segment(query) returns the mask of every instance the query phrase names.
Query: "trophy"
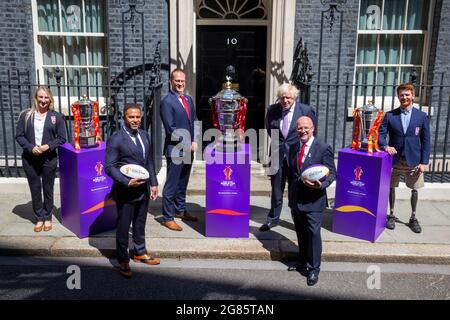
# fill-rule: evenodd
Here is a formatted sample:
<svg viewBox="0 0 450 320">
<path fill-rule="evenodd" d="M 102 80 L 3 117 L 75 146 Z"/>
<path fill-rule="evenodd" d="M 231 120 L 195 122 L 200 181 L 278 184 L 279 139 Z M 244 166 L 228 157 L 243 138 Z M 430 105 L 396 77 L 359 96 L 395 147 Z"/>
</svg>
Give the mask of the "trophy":
<svg viewBox="0 0 450 320">
<path fill-rule="evenodd" d="M 353 133 L 352 140 L 352 149 L 370 153 L 371 154 L 374 150 L 378 152 L 380 151 L 378 144 L 378 131 L 384 116 L 384 112 L 378 110 L 378 108 L 373 105 L 372 100 L 368 100 L 368 104 L 361 107 L 355 109 L 353 113 L 354 123 Z"/>
<path fill-rule="evenodd" d="M 223 86 L 223 89 L 213 97 L 208 100 L 212 110 L 212 119 L 214 127 L 220 130 L 222 134 L 221 138 L 216 143 L 215 147 L 222 151 L 229 148 L 236 149 L 240 149 L 240 145 L 243 141 L 245 126 L 247 105 L 247 99 L 241 96 L 240 93 L 233 89 L 233 85 L 231 82 L 231 75 L 226 75 L 226 82 Z"/>
<path fill-rule="evenodd" d="M 72 111 L 74 118 L 74 145 L 75 149 L 96 147 L 101 144 L 100 129 L 98 111 L 98 102 L 89 101 L 84 95 L 81 100 L 77 101 L 72 104 Z"/>
</svg>

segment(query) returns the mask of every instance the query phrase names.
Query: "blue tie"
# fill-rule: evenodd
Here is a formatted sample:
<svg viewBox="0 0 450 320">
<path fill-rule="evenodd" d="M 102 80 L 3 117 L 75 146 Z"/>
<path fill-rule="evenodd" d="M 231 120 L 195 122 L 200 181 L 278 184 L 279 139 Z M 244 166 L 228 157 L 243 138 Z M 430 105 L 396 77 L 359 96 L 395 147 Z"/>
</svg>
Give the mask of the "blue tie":
<svg viewBox="0 0 450 320">
<path fill-rule="evenodd" d="M 140 155 L 141 154 L 143 158 L 144 156 L 144 149 L 142 143 L 141 144 L 139 137 L 138 132 L 136 129 L 135 131 L 131 131 L 131 135 L 135 138 L 135 141 L 136 145 L 140 151 Z"/>
</svg>

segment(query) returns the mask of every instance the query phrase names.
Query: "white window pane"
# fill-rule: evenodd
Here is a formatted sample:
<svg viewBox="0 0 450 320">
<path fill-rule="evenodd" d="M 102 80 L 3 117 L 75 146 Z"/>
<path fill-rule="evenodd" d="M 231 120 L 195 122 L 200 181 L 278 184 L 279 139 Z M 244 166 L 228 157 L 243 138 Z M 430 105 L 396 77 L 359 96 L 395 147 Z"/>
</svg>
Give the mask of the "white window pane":
<svg viewBox="0 0 450 320">
<path fill-rule="evenodd" d="M 58 0 L 37 0 L 38 19 L 39 31 L 48 32 L 59 32 L 59 19 Z"/>
<path fill-rule="evenodd" d="M 86 41 L 84 37 L 75 37 L 69 36 L 65 38 L 66 60 L 66 65 L 87 65 L 86 56 Z"/>
<path fill-rule="evenodd" d="M 424 35 L 420 34 L 421 35 L 404 35 L 404 46 L 402 58 L 402 64 L 409 64 L 422 65 L 423 59 L 423 55 Z"/>
<path fill-rule="evenodd" d="M 82 4 L 82 0 L 61 0 L 62 8 L 62 27 L 64 32 L 84 32 L 83 23 Z"/>
<path fill-rule="evenodd" d="M 98 97 L 105 97 L 106 95 L 106 88 L 102 86 L 102 84 L 106 84 L 107 74 L 105 69 L 94 68 L 90 68 L 89 71 L 89 81 L 91 85 L 90 90 L 90 95 L 91 99 L 95 99 Z"/>
<path fill-rule="evenodd" d="M 361 0 L 360 12 L 359 29 L 362 30 L 379 30 L 381 25 L 381 18 L 382 0 Z"/>
<path fill-rule="evenodd" d="M 103 24 L 104 22 L 104 13 L 105 11 L 102 3 L 105 3 L 101 0 L 85 0 L 86 23 L 86 32 L 104 32 Z"/>
<path fill-rule="evenodd" d="M 400 49 L 400 35 L 380 35 L 380 41 L 379 64 L 397 64 L 399 59 Z"/>
<path fill-rule="evenodd" d="M 383 30 L 404 30 L 404 25 L 403 27 L 406 5 L 405 0 L 385 0 L 385 4 L 383 18 Z"/>
<path fill-rule="evenodd" d="M 373 94 L 373 85 L 375 82 L 375 68 L 373 67 L 361 67 L 356 69 L 356 78 L 358 86 L 357 95 L 360 96 L 372 96 Z"/>
<path fill-rule="evenodd" d="M 429 2 L 428 0 L 409 0 L 408 11 L 407 30 L 425 30 L 427 29 Z"/>
<path fill-rule="evenodd" d="M 73 68 L 68 68 L 67 76 L 68 82 L 70 86 L 69 91 L 70 96 L 75 96 L 80 97 L 84 95 L 87 95 L 87 91 L 86 87 L 88 84 L 88 73 L 87 69 L 83 68 L 79 69 Z"/>
<path fill-rule="evenodd" d="M 63 65 L 63 45 L 62 38 L 58 36 L 39 36 L 38 39 L 42 49 L 43 65 Z"/>
<path fill-rule="evenodd" d="M 102 37 L 89 37 L 88 40 L 89 62 L 90 65 L 94 65 L 98 66 L 105 65 L 105 58 L 106 54 L 105 43 L 105 39 Z"/>
<path fill-rule="evenodd" d="M 357 63 L 360 64 L 375 64 L 376 62 L 377 35 L 368 35 L 364 34 L 358 36 L 358 46 Z"/>
<path fill-rule="evenodd" d="M 394 67 L 383 67 L 378 69 L 377 76 L 377 84 L 380 85 L 377 89 L 377 96 L 385 95 L 387 96 L 391 96 L 394 94 L 396 85 L 397 85 L 397 76 L 398 68 Z M 383 85 L 384 87 L 384 93 L 383 90 Z"/>
</svg>

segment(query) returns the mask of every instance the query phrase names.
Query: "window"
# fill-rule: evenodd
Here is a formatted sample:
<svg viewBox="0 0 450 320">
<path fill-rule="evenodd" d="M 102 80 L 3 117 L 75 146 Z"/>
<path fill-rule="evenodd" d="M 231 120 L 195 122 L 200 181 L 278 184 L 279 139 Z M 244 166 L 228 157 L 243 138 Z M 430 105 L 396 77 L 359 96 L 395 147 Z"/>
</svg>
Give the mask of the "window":
<svg viewBox="0 0 450 320">
<path fill-rule="evenodd" d="M 35 8 L 36 52 L 36 62 L 40 81 L 54 86 L 56 82 L 54 75 L 56 67 L 60 67 L 62 76 L 61 83 L 61 95 L 69 98 L 70 102 L 77 100 L 79 96 L 85 95 L 90 96 L 92 100 L 105 95 L 101 85 L 105 84 L 107 66 L 106 55 L 105 16 L 105 1 L 101 0 L 37 0 Z M 53 94 L 57 95 L 57 87 L 52 87 Z"/>
<path fill-rule="evenodd" d="M 356 64 L 356 81 L 357 85 L 368 84 L 367 90 L 359 86 L 356 95 L 361 96 L 378 96 L 395 94 L 394 87 L 403 82 L 409 82 L 411 73 L 415 70 L 417 77 L 417 83 L 421 82 L 426 64 L 426 52 L 428 36 L 430 0 L 361 0 L 358 33 Z M 375 89 L 371 84 L 378 85 Z M 420 94 L 417 87 L 416 95 Z M 383 85 L 386 85 L 383 93 Z"/>
</svg>

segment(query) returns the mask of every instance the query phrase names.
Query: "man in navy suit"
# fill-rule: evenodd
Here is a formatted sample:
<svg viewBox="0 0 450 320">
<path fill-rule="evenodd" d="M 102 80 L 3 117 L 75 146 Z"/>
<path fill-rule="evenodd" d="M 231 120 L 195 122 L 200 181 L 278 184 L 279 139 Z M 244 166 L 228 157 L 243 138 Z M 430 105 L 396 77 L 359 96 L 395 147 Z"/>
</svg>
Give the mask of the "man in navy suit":
<svg viewBox="0 0 450 320">
<path fill-rule="evenodd" d="M 129 240 L 129 229 L 132 221 L 133 231 L 134 261 L 152 265 L 160 264 L 160 259 L 150 257 L 147 253 L 145 242 L 145 229 L 149 199 L 156 200 L 158 193 L 158 184 L 153 162 L 151 141 L 146 131 L 139 129 L 142 115 L 140 106 L 131 104 L 124 107 L 124 126 L 107 141 L 105 168 L 106 173 L 113 179 L 114 183 L 111 193 L 112 197 L 116 202 L 118 217 L 118 223 L 116 233 L 116 246 L 117 258 L 120 266 L 118 271 L 125 277 L 129 279 L 132 275 L 129 262 L 128 244 Z M 149 179 L 130 178 L 121 173 L 120 168 L 127 164 L 135 164 L 146 168 L 149 173 Z"/>
<path fill-rule="evenodd" d="M 270 137 L 272 133 L 271 130 L 278 130 L 278 141 L 272 141 L 272 146 L 278 150 L 271 150 L 271 157 L 278 161 L 275 165 L 272 163 L 273 172 L 269 173 L 271 180 L 271 207 L 267 217 L 266 223 L 261 226 L 259 230 L 263 232 L 267 231 L 278 224 L 282 208 L 283 200 L 283 195 L 286 183 L 289 176 L 288 171 L 288 157 L 290 147 L 298 142 L 295 125 L 298 118 L 302 116 L 308 116 L 316 122 L 315 114 L 311 107 L 296 101 L 300 91 L 293 85 L 289 84 L 284 84 L 279 87 L 277 94 L 279 102 L 270 106 L 266 116 L 266 129 Z M 273 156 L 278 152 L 278 158 Z M 288 180 L 288 190 L 290 184 Z"/>
<path fill-rule="evenodd" d="M 299 246 L 299 257 L 298 262 L 294 267 L 290 267 L 288 270 L 296 270 L 307 277 L 307 286 L 314 286 L 318 281 L 318 277 L 320 270 L 322 246 L 321 235 L 322 213 L 327 205 L 327 199 L 326 188 L 330 186 L 335 179 L 336 173 L 333 151 L 329 145 L 322 142 L 313 136 L 314 130 L 314 124 L 310 117 L 303 116 L 298 119 L 296 127 L 300 143 L 295 145 L 290 149 L 289 154 L 290 177 L 292 186 L 289 195 L 289 205 L 294 222 Z M 301 177 L 302 172 L 310 166 L 316 164 L 320 164 L 329 168 L 329 175 L 322 180 L 318 180 L 312 181 Z"/>
<path fill-rule="evenodd" d="M 414 86 L 411 84 L 401 84 L 397 89 L 397 95 L 400 102 L 400 107 L 386 113 L 379 131 L 379 146 L 391 155 L 394 155 L 392 175 L 391 176 L 389 201 L 390 205 L 390 213 L 387 219 L 387 229 L 394 229 L 396 218 L 394 215 L 395 189 L 399 184 L 400 177 L 404 176 L 407 187 L 411 189 L 411 201 L 412 213 L 409 222 L 409 226 L 412 231 L 416 233 L 421 233 L 421 228 L 418 221 L 415 216 L 418 197 L 418 189 L 424 187 L 424 181 L 423 174 L 429 162 L 430 152 L 430 132 L 429 121 L 426 113 L 412 106 L 415 96 Z M 389 134 L 389 144 L 386 142 Z"/>
<path fill-rule="evenodd" d="M 174 220 L 175 217 L 188 221 L 197 221 L 198 219 L 190 214 L 186 210 L 186 191 L 189 180 L 194 152 L 198 149 L 196 133 L 194 133 L 194 124 L 197 120 L 194 103 L 192 98 L 185 94 L 186 82 L 186 76 L 184 71 L 180 69 L 175 69 L 171 74 L 171 89 L 161 102 L 160 114 L 165 130 L 165 134 L 164 153 L 167 160 L 167 176 L 163 191 L 163 203 L 162 207 L 163 219 L 163 225 L 171 230 L 180 231 L 183 229 Z"/>
</svg>

